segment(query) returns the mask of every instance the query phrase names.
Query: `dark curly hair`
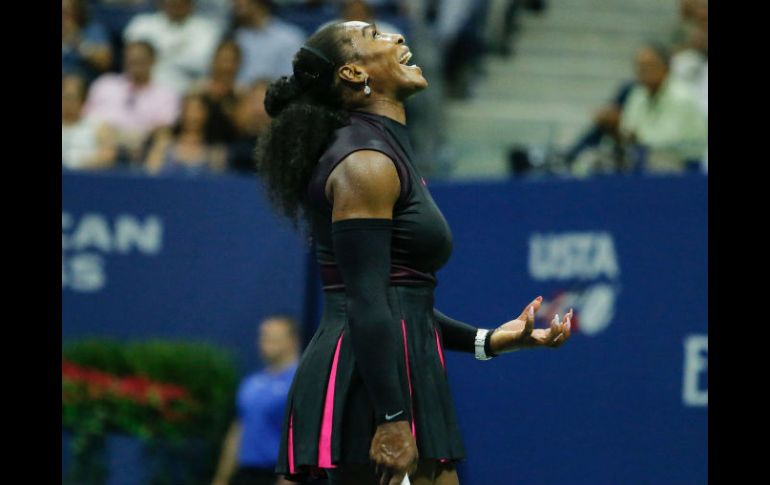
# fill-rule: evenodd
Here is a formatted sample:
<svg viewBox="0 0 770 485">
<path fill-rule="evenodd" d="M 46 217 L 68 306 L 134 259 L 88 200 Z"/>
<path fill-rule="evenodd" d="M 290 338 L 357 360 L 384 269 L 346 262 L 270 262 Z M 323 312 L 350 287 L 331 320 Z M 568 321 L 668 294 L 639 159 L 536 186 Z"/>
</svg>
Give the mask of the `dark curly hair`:
<svg viewBox="0 0 770 485">
<path fill-rule="evenodd" d="M 280 213 L 290 219 L 296 229 L 307 213 L 306 189 L 315 166 L 334 130 L 349 123 L 349 114 L 344 105 L 344 91 L 349 88 L 336 75 L 337 68 L 356 58 L 350 36 L 342 24 L 332 24 L 321 29 L 309 38 L 293 59 L 293 74 L 290 78 L 285 76 L 270 84 L 265 97 L 264 106 L 272 120 L 266 133 L 259 138 L 256 150 L 256 169 L 266 187 L 268 198 Z"/>
</svg>

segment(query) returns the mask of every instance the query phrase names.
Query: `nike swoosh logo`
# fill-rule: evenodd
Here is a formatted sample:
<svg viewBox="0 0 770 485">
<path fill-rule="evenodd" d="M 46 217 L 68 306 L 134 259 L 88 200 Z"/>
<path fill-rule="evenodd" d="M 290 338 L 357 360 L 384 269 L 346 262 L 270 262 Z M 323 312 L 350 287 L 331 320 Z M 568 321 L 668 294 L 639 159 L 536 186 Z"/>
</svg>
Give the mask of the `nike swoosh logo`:
<svg viewBox="0 0 770 485">
<path fill-rule="evenodd" d="M 404 412 L 403 410 L 399 411 L 399 412 L 392 415 L 390 415 L 386 413 L 385 417 L 386 421 L 388 421 L 396 417 Z"/>
</svg>

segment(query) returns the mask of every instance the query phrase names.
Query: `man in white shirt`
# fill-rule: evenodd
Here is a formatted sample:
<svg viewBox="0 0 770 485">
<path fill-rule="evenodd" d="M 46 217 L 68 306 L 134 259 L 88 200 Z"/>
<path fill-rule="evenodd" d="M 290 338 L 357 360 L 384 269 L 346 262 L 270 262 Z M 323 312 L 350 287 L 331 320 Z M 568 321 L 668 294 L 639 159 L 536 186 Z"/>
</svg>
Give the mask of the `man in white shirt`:
<svg viewBox="0 0 770 485">
<path fill-rule="evenodd" d="M 292 63 L 293 57 L 305 41 L 305 33 L 297 27 L 280 20 L 271 15 L 271 6 L 269 0 L 233 0 L 233 12 L 237 27 L 234 32 L 234 36 L 243 53 L 241 66 L 237 80 L 238 84 L 243 86 L 251 84 L 259 79 L 275 79 L 293 74 Z"/>
<path fill-rule="evenodd" d="M 625 142 L 647 148 L 643 168 L 649 171 L 662 172 L 679 172 L 685 169 L 685 161 L 700 160 L 707 147 L 707 120 L 691 87 L 669 76 L 669 55 L 665 48 L 654 45 L 648 45 L 641 48 L 636 55 L 637 84 L 630 93 L 621 115 L 620 130 Z"/>
<path fill-rule="evenodd" d="M 143 40 L 152 44 L 158 54 L 152 78 L 158 83 L 173 89 L 181 95 L 186 91 L 191 82 L 205 75 L 222 34 L 222 26 L 216 22 L 193 13 L 195 5 L 193 0 L 160 0 L 162 10 L 158 12 L 138 15 L 134 17 L 124 31 L 124 38 L 126 42 Z"/>
</svg>

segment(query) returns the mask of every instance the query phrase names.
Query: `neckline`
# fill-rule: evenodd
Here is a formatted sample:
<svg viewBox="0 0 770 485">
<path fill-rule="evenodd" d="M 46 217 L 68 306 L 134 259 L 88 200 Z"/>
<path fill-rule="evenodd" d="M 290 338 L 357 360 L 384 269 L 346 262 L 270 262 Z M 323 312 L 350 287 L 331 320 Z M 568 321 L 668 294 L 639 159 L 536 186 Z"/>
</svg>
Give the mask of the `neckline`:
<svg viewBox="0 0 770 485">
<path fill-rule="evenodd" d="M 407 125 L 387 116 L 375 113 L 368 112 L 357 110 L 352 110 L 351 113 L 359 114 L 366 116 L 371 116 L 385 120 L 393 123 L 398 126 L 403 128 L 407 128 Z"/>
</svg>

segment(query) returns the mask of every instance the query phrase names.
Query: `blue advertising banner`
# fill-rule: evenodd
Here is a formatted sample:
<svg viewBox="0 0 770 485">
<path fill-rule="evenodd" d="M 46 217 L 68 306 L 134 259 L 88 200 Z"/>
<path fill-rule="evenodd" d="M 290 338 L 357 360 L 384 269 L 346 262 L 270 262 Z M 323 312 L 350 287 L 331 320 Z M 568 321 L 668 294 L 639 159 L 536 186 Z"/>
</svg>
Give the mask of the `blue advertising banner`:
<svg viewBox="0 0 770 485">
<path fill-rule="evenodd" d="M 488 329 L 515 318 L 538 294 L 545 298 L 538 325 L 546 328 L 547 318 L 575 307 L 578 325 L 570 342 L 558 349 L 524 350 L 482 363 L 468 355 L 448 353 L 447 367 L 467 449 L 467 459 L 460 468 L 463 485 L 500 484 L 508 485 L 707 484 L 707 388 L 708 302 L 707 177 L 695 176 L 678 178 L 610 178 L 579 182 L 558 181 L 430 186 L 454 234 L 454 253 L 440 273 L 435 302 L 443 313 Z"/>
<path fill-rule="evenodd" d="M 303 242 L 287 223 L 273 214 L 258 183 L 253 178 L 221 177 L 197 179 L 156 179 L 126 175 L 84 175 L 65 173 L 63 177 L 62 226 L 62 333 L 63 339 L 88 336 L 98 336 L 141 339 L 155 337 L 209 341 L 233 349 L 241 359 L 244 372 L 261 366 L 256 351 L 256 329 L 261 318 L 272 313 L 287 313 L 301 319 L 304 305 L 306 253 Z"/>
<path fill-rule="evenodd" d="M 672 178 L 616 177 L 583 181 L 551 180 L 428 185 L 453 232 L 455 251 L 438 276 L 436 307 L 448 315 L 489 329 L 512 319 L 538 294 L 545 298 L 538 326 L 547 326 L 546 318 L 576 308 L 572 340 L 559 349 L 524 350 L 481 363 L 468 354 L 447 353 L 447 368 L 468 456 L 459 468 L 462 485 L 690 485 L 707 483 L 708 341 L 707 176 L 696 175 Z M 320 316 L 317 272 L 305 270 L 308 256 L 304 243 L 288 224 L 274 215 L 257 183 L 251 178 L 151 179 L 132 175 L 63 175 L 62 228 L 62 331 L 64 339 L 93 335 L 136 338 L 157 337 L 207 340 L 230 347 L 242 358 L 244 372 L 259 366 L 254 347 L 256 324 L 268 313 Z"/>
</svg>

